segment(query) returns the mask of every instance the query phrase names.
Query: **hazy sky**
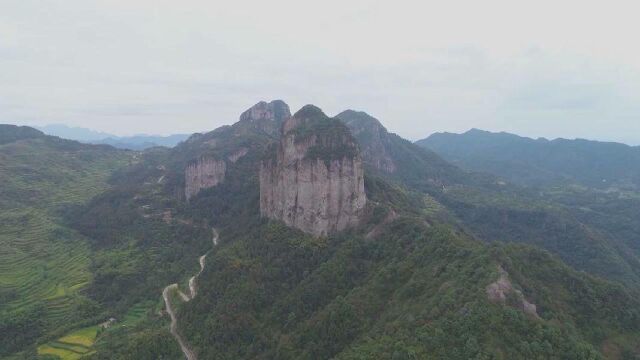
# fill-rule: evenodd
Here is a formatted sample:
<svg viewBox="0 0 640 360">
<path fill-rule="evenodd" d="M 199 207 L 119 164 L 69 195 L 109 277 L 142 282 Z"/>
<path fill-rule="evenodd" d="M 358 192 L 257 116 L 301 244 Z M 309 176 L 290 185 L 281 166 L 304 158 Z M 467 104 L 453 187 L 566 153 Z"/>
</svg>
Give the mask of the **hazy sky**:
<svg viewBox="0 0 640 360">
<path fill-rule="evenodd" d="M 640 9 L 631 1 L 427 1 L 271 0 L 267 1 L 175 0 L 0 0 L 0 123 L 32 124 L 63 123 L 124 135 L 136 133 L 167 134 L 210 130 L 235 121 L 243 110 L 259 100 L 284 99 L 294 111 L 306 103 L 314 103 L 331 115 L 348 108 L 367 111 L 400 135 L 415 140 L 437 131 L 461 132 L 473 127 L 513 132 L 534 137 L 579 137 L 640 143 Z"/>
</svg>

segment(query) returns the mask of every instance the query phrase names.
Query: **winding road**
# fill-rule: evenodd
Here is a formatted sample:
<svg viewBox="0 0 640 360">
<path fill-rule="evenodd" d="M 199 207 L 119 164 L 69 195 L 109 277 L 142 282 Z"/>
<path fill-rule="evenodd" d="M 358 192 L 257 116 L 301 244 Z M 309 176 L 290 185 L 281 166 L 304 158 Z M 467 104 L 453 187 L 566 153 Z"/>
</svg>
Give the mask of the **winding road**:
<svg viewBox="0 0 640 360">
<path fill-rule="evenodd" d="M 197 360 L 197 357 L 195 353 L 188 345 L 182 336 L 178 333 L 177 317 L 171 303 L 170 296 L 170 291 L 177 291 L 181 298 L 186 302 L 191 300 L 197 295 L 197 286 L 196 282 L 198 278 L 204 270 L 206 257 L 209 252 L 206 253 L 199 258 L 200 270 L 198 273 L 189 279 L 189 285 L 190 295 L 186 295 L 180 291 L 177 284 L 168 285 L 163 291 L 163 297 L 165 304 L 166 310 L 170 317 L 171 321 L 170 328 L 170 332 L 178 343 L 187 360 Z M 218 232 L 214 229 L 212 229 L 213 236 L 212 239 L 214 248 L 218 243 Z"/>
</svg>

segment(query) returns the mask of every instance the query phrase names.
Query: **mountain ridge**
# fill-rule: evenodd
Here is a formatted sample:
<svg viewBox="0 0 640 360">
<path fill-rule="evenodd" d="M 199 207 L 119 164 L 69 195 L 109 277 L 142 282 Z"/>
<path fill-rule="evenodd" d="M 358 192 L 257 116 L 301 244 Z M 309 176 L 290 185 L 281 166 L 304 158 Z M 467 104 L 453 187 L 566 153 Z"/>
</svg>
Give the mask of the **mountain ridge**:
<svg viewBox="0 0 640 360">
<path fill-rule="evenodd" d="M 508 133 L 495 133 L 473 129 L 462 134 L 444 133 L 437 133 L 417 142 L 419 146 L 436 151 L 446 159 L 466 169 L 493 173 L 511 181 L 530 186 L 573 183 L 591 187 L 606 188 L 611 186 L 626 187 L 638 187 L 640 183 L 640 172 L 627 164 L 640 164 L 640 147 L 612 142 L 604 142 L 580 139 L 570 140 L 561 138 L 552 140 L 542 138 L 533 139 Z"/>
</svg>

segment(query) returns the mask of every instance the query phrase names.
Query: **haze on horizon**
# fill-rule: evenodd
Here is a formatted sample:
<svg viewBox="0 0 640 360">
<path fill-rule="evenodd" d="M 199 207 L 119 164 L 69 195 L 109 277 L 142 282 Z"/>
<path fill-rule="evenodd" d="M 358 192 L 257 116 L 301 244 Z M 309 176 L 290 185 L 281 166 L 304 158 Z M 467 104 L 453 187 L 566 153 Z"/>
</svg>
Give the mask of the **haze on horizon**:
<svg viewBox="0 0 640 360">
<path fill-rule="evenodd" d="M 472 128 L 509 132 L 532 137 L 586 138 L 640 144 L 640 45 L 635 38 L 640 31 L 636 5 L 630 1 L 591 2 L 579 1 L 541 1 L 524 3 L 512 1 L 336 1 L 312 2 L 288 0 L 224 2 L 220 1 L 110 0 L 0 0 L 0 123 L 35 125 L 62 123 L 120 135 L 186 133 L 210 130 L 235 121 L 241 112 L 259 100 L 284 99 L 294 111 L 311 102 L 332 116 L 348 108 L 365 111 L 381 120 L 392 131 L 415 141 L 438 131 L 462 132 Z"/>
</svg>

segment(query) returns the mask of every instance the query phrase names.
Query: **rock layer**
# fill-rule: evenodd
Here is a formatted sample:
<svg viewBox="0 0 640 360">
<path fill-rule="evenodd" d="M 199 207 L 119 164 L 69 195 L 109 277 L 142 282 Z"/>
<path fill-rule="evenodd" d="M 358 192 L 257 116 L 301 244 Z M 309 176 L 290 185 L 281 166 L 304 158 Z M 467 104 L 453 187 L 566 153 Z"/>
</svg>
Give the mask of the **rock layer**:
<svg viewBox="0 0 640 360">
<path fill-rule="evenodd" d="M 226 170 L 226 165 L 225 161 L 216 159 L 209 157 L 202 157 L 188 165 L 185 171 L 185 197 L 188 200 L 197 194 L 202 190 L 216 186 L 224 181 Z"/>
<path fill-rule="evenodd" d="M 328 118 L 318 108 L 306 106 L 283 124 L 281 138 L 275 157 L 262 161 L 260 173 L 260 202 L 261 214 L 266 217 L 282 221 L 288 225 L 317 236 L 330 234 L 358 224 L 366 203 L 363 167 L 357 144 L 346 127 L 341 123 Z"/>
</svg>

